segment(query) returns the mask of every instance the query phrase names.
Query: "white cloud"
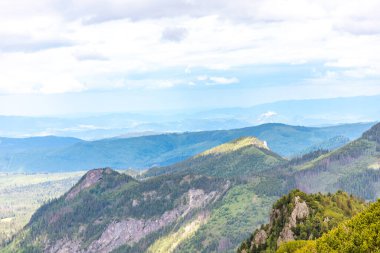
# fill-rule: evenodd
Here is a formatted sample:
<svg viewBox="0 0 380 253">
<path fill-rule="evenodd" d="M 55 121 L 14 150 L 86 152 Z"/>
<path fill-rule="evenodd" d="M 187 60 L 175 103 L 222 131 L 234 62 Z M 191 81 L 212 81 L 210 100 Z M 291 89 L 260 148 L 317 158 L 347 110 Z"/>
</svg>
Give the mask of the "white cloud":
<svg viewBox="0 0 380 253">
<path fill-rule="evenodd" d="M 141 76 L 145 73 L 165 71 L 172 68 L 194 69 L 201 68 L 224 70 L 246 65 L 275 64 L 295 64 L 313 62 L 320 62 L 337 69 L 338 77 L 347 76 L 354 78 L 374 77 L 380 70 L 379 26 L 380 22 L 380 2 L 375 0 L 354 1 L 268 0 L 257 1 L 241 0 L 234 1 L 220 0 L 203 1 L 199 0 L 123 1 L 118 0 L 80 1 L 46 0 L 26 1 L 0 1 L 0 93 L 54 93 L 77 92 L 96 89 L 150 87 L 165 89 L 186 83 L 180 77 L 160 76 L 159 80 L 153 80 L 151 76 L 140 82 L 124 81 L 136 74 Z M 239 82 L 239 76 L 233 77 L 213 76 L 193 81 L 207 81 L 211 84 L 227 84 Z M 330 85 L 342 85 L 339 81 Z M 167 43 L 173 41 L 181 43 Z"/>
<path fill-rule="evenodd" d="M 209 77 L 204 75 L 200 76 L 198 76 L 197 79 L 199 81 L 205 81 L 209 79 Z"/>
<path fill-rule="evenodd" d="M 266 112 L 260 115 L 262 116 L 260 117 L 269 118 L 277 115 L 277 113 L 272 111 L 267 111 L 269 112 Z"/>
<path fill-rule="evenodd" d="M 222 85 L 238 83 L 239 81 L 240 80 L 235 77 L 230 78 L 222 77 L 210 77 L 209 79 L 212 83 L 209 84 L 213 85 L 213 84 L 217 85 L 220 84 Z"/>
<path fill-rule="evenodd" d="M 279 114 L 273 111 L 268 111 L 264 113 L 263 113 L 258 117 L 257 121 L 260 123 L 262 123 L 271 122 L 274 117 L 278 115 Z"/>
<path fill-rule="evenodd" d="M 207 85 L 225 85 L 237 83 L 239 82 L 239 79 L 235 77 L 228 77 L 214 76 L 210 77 L 206 75 L 200 75 L 202 76 L 197 76 L 196 79 L 197 81 L 205 83 Z"/>
<path fill-rule="evenodd" d="M 78 61 L 105 61 L 109 60 L 107 57 L 99 53 L 96 52 L 86 51 L 79 52 L 81 51 L 77 52 L 74 52 L 73 55 Z"/>
</svg>

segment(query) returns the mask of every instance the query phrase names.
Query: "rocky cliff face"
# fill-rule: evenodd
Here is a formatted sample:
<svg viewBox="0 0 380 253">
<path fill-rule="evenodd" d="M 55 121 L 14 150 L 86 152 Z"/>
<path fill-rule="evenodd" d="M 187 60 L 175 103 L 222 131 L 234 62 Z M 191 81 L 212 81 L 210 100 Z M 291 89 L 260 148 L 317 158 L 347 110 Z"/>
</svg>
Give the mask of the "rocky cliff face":
<svg viewBox="0 0 380 253">
<path fill-rule="evenodd" d="M 289 218 L 289 220 L 285 225 L 280 234 L 277 240 L 277 247 L 278 247 L 284 242 L 292 241 L 295 240 L 294 235 L 292 229 L 296 227 L 298 221 L 299 222 L 305 220 L 309 215 L 309 208 L 306 203 L 298 196 L 294 197 L 294 202 L 295 206 Z"/>
</svg>

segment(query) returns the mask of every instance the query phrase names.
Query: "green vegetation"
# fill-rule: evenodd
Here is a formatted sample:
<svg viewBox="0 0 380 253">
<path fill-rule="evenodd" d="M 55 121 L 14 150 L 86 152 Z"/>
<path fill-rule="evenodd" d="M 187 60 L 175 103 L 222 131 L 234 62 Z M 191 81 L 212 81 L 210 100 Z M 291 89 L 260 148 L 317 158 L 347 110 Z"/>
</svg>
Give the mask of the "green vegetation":
<svg viewBox="0 0 380 253">
<path fill-rule="evenodd" d="M 231 189 L 217 206 L 211 211 L 210 216 L 205 224 L 201 226 L 191 238 L 178 246 L 177 252 L 187 252 L 191 253 L 196 252 L 234 252 L 237 246 L 242 240 L 248 236 L 252 229 L 267 221 L 267 215 L 271 205 L 276 197 L 267 197 L 259 196 L 254 193 L 254 185 L 240 185 Z"/>
<path fill-rule="evenodd" d="M 366 205 L 363 201 L 347 194 L 343 192 L 338 192 L 335 194 L 307 194 L 297 190 L 293 191 L 279 199 L 273 206 L 269 224 L 263 226 L 255 231 L 250 238 L 241 245 L 238 252 L 275 252 L 284 242 L 298 240 L 302 240 L 299 242 L 293 242 L 279 248 L 279 252 L 286 252 L 291 249 L 305 245 L 304 240 L 308 240 L 321 237 L 325 233 L 338 226 L 341 222 L 350 218 L 364 209 Z"/>
<path fill-rule="evenodd" d="M 319 150 L 312 151 L 303 155 L 292 158 L 288 164 L 288 166 L 293 166 L 305 164 L 305 163 L 316 159 L 320 157 L 329 153 L 329 151 L 324 149 L 317 149 Z"/>
<path fill-rule="evenodd" d="M 346 176 L 339 178 L 336 184 L 336 188 L 341 189 L 345 191 L 348 191 L 357 196 L 360 196 L 366 199 L 372 200 L 376 199 L 380 197 L 380 193 L 378 184 L 380 181 L 380 170 L 368 169 L 361 172 L 357 173 L 350 174 Z"/>
<path fill-rule="evenodd" d="M 332 192 L 341 189 L 368 200 L 375 200 L 380 194 L 380 179 L 378 170 L 380 167 L 380 145 L 378 141 L 380 137 L 380 124 L 379 123 L 363 134 L 363 137 L 348 144 L 341 148 L 326 154 L 322 155 L 315 159 L 292 167 L 296 187 L 308 192 Z"/>
<path fill-rule="evenodd" d="M 27 226 L 1 252 L 40 252 L 43 247 L 70 247 L 68 251 L 78 251 L 95 247 L 94 252 L 102 248 L 102 240 L 111 245 L 107 252 L 234 252 L 242 240 L 267 220 L 267 212 L 277 197 L 290 192 L 273 206 L 269 224 L 262 227 L 240 246 L 240 252 L 249 252 L 252 246 L 254 252 L 278 250 L 282 252 L 294 251 L 304 247 L 313 250 L 319 243 L 310 239 L 318 238 L 362 210 L 366 205 L 363 201 L 340 191 L 335 194 L 309 194 L 290 190 L 298 187 L 308 192 L 324 192 L 342 189 L 366 199 L 374 199 L 380 192 L 380 177 L 378 173 L 380 154 L 377 125 L 360 138 L 335 151 L 316 150 L 288 161 L 268 149 L 264 142 L 252 137 L 246 137 L 231 141 L 230 137 L 235 135 L 244 136 L 254 128 L 236 130 L 148 136 L 144 139 L 137 138 L 114 140 L 74 144 L 78 147 L 86 146 L 83 156 L 90 157 L 93 152 L 103 154 L 95 159 L 114 159 L 115 156 L 124 159 L 126 163 L 136 158 L 136 164 L 173 162 L 181 160 L 197 150 L 203 150 L 201 154 L 173 165 L 150 169 L 141 180 L 107 169 L 90 171 L 67 194 L 44 205 L 35 213 Z M 293 136 L 305 137 L 303 147 L 319 138 L 314 129 L 273 124 L 269 126 L 273 132 L 267 133 L 267 126 L 260 126 L 253 129 L 261 133 L 272 147 L 271 137 L 280 135 L 279 140 L 284 146 Z M 229 142 L 208 150 L 204 147 L 221 140 L 221 133 Z M 301 148 L 295 140 L 291 149 Z M 133 145 L 140 147 L 137 151 L 129 152 Z M 65 149 L 60 159 L 66 159 L 66 152 L 71 152 Z M 115 142 L 119 149 L 113 154 Z M 125 228 L 135 228 L 135 231 L 125 231 Z M 123 166 L 122 162 L 113 167 Z M 112 231 L 121 235 L 115 236 Z M 131 222 L 134 226 L 126 226 Z M 101 148 L 96 146 L 104 143 Z M 313 135 L 313 141 L 308 140 Z"/>
<path fill-rule="evenodd" d="M 281 244 L 279 248 L 276 251 L 276 253 L 292 253 L 301 248 L 306 246 L 310 244 L 310 241 L 306 240 L 298 240 L 294 241 L 291 241 Z M 311 251 L 307 251 L 310 253 L 311 253 Z"/>
<path fill-rule="evenodd" d="M 379 232 L 380 224 L 380 200 L 375 203 L 371 204 L 369 208 L 347 221 L 343 222 L 336 228 L 325 234 L 320 238 L 314 241 L 307 242 L 306 245 L 299 245 L 299 247 L 295 247 L 289 252 L 306 253 L 312 252 L 319 253 L 331 253 L 366 252 L 379 252 L 380 250 Z"/>
</svg>

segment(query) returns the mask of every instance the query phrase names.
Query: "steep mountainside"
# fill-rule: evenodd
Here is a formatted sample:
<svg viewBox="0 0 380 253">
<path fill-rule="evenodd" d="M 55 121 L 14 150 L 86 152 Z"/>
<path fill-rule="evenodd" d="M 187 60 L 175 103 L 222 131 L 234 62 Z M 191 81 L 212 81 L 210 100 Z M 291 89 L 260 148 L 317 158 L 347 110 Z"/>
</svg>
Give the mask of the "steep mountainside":
<svg viewBox="0 0 380 253">
<path fill-rule="evenodd" d="M 380 197 L 380 123 L 364 133 L 362 137 L 348 144 L 341 148 L 327 154 L 321 156 L 316 159 L 300 165 L 293 168 L 296 187 L 307 192 L 332 192 L 341 189 L 363 198 L 372 200 Z"/>
<path fill-rule="evenodd" d="M 110 169 L 97 169 L 89 172 L 68 192 L 64 196 L 41 207 L 33 216 L 30 222 L 11 244 L 0 252 L 112 252 L 143 252 L 160 236 L 190 221 L 197 221 L 201 223 L 209 214 L 208 208 L 223 197 L 226 191 L 231 187 L 231 183 L 226 180 L 209 178 L 202 176 L 166 176 L 140 182 L 126 175 L 118 173 Z"/>
<path fill-rule="evenodd" d="M 267 124 L 240 129 L 198 132 L 190 132 L 178 134 L 166 134 L 128 138 L 116 138 L 93 141 L 82 141 L 75 139 L 75 143 L 65 146 L 51 147 L 47 150 L 31 149 L 24 149 L 25 145 L 22 145 L 22 150 L 9 149 L 0 142 L 0 151 L 6 150 L 6 152 L 0 152 L 0 171 L 44 172 L 86 170 L 101 167 L 110 167 L 118 169 L 135 168 L 148 168 L 154 166 L 166 166 L 183 160 L 216 146 L 244 136 L 253 136 L 266 141 L 272 151 L 286 157 L 291 157 L 311 147 L 325 142 L 337 136 L 345 136 L 351 139 L 358 138 L 363 132 L 371 127 L 373 123 L 365 123 L 361 124 L 351 124 L 319 128 L 292 126 L 281 124 Z M 15 139 L 22 142 L 24 139 Z"/>
<path fill-rule="evenodd" d="M 283 250 L 291 245 L 300 244 L 300 242 L 292 242 L 300 240 L 304 241 L 321 237 L 325 233 L 338 226 L 341 222 L 350 218 L 365 208 L 366 204 L 361 200 L 342 192 L 338 192 L 335 194 L 322 195 L 324 194 L 306 194 L 298 190 L 295 190 L 284 196 L 273 205 L 269 224 L 262 226 L 253 233 L 251 237 L 240 246 L 238 252 L 244 253 L 267 252 L 273 252 L 277 249 Z M 286 247 L 282 245 L 288 243 Z"/>
<path fill-rule="evenodd" d="M 265 170 L 269 170 L 275 167 L 286 163 L 286 160 L 274 153 L 267 147 L 266 143 L 259 140 L 253 137 L 244 137 L 215 147 L 184 161 L 170 166 L 150 169 L 144 176 L 155 176 L 163 174 L 168 174 L 176 172 L 198 174 L 218 177 L 231 178 L 246 177 L 258 172 Z"/>
</svg>

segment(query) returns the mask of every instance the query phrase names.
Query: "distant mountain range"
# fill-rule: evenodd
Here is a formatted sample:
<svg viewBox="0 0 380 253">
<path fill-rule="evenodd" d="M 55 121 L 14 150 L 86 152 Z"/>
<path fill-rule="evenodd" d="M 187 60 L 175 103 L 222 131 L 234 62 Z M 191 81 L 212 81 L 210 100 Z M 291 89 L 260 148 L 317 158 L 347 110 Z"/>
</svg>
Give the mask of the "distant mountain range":
<svg viewBox="0 0 380 253">
<path fill-rule="evenodd" d="M 88 170 L 93 168 L 110 167 L 117 169 L 146 169 L 152 167 L 165 166 L 184 160 L 213 147 L 246 136 L 254 136 L 266 142 L 272 151 L 284 157 L 290 157 L 299 155 L 316 148 L 331 150 L 345 144 L 347 140 L 358 138 L 363 132 L 371 127 L 375 123 L 365 123 L 349 124 L 318 128 L 294 126 L 274 123 L 239 129 L 164 134 L 125 138 L 112 138 L 93 141 L 85 141 L 74 138 L 46 136 L 20 139 L 0 138 L 0 172 L 43 172 Z"/>
<path fill-rule="evenodd" d="M 177 111 L 162 113 L 108 113 L 91 115 L 40 117 L 0 116 L 0 136 L 7 137 L 53 136 L 69 136 L 89 140 L 108 138 L 120 135 L 125 136 L 151 135 L 157 133 L 218 130 L 234 129 L 275 122 L 292 125 L 313 126 L 324 126 L 337 124 L 361 122 L 374 122 L 380 118 L 380 96 L 339 98 L 283 101 L 259 105 L 245 108 L 225 108 L 210 110 L 188 111 Z"/>
<path fill-rule="evenodd" d="M 270 207 L 279 196 L 291 192 L 276 203 L 268 226 L 264 226 L 249 239 L 241 252 L 249 252 L 254 244 L 260 249 L 280 249 L 284 252 L 295 252 L 291 249 L 306 247 L 302 252 L 330 252 L 335 249 L 339 252 L 361 252 L 351 233 L 369 246 L 372 252 L 380 247 L 374 240 L 380 218 L 376 204 L 346 223 L 339 223 L 364 209 L 365 202 L 348 194 L 354 194 L 364 199 L 373 200 L 380 194 L 379 182 L 380 124 L 376 124 L 359 138 L 331 152 L 318 151 L 290 160 L 284 159 L 268 149 L 266 143 L 253 137 L 245 137 L 216 146 L 189 159 L 163 168 L 154 168 L 146 173 L 147 177 L 140 180 L 117 172 L 109 168 L 91 170 L 71 189 L 63 196 L 44 205 L 34 214 L 30 222 L 14 239 L 11 243 L 0 249 L 0 253 L 21 252 L 79 252 L 83 253 L 110 252 L 235 252 L 240 243 L 249 236 L 254 229 L 267 221 Z M 323 195 L 317 192 L 326 192 L 342 188 L 349 192 Z M 340 235 L 344 235 L 353 251 L 347 251 Z M 308 195 L 299 191 L 292 191 L 296 186 L 313 195 Z M 366 237 L 359 234 L 365 230 Z M 325 250 L 320 250 L 319 245 L 323 245 Z M 304 240 L 294 242 L 293 238 Z M 290 126 L 274 125 L 281 128 Z M 315 241 L 303 241 L 319 238 Z"/>
</svg>

